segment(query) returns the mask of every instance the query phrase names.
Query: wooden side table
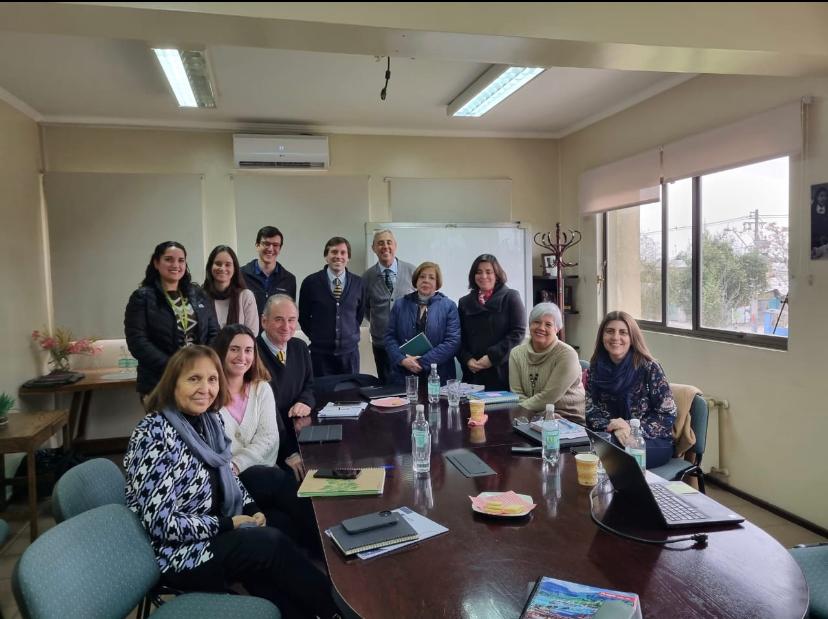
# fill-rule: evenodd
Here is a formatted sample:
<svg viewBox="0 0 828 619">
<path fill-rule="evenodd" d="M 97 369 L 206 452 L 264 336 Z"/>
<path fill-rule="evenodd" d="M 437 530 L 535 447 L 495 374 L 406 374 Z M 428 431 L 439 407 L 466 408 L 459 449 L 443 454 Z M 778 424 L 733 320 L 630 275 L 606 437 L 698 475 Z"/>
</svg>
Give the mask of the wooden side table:
<svg viewBox="0 0 828 619">
<path fill-rule="evenodd" d="M 85 437 L 87 418 L 92 396 L 95 391 L 113 390 L 126 388 L 134 390 L 136 383 L 136 377 L 108 379 L 104 376 L 116 376 L 119 371 L 118 367 L 109 369 L 83 370 L 85 377 L 76 383 L 47 387 L 21 387 L 18 394 L 22 397 L 33 395 L 47 395 L 72 394 L 69 416 L 70 431 L 77 451 L 84 454 L 105 453 L 125 452 L 129 437 L 118 437 L 88 440 Z"/>
<path fill-rule="evenodd" d="M 38 532 L 37 509 L 36 464 L 35 452 L 44 442 L 62 428 L 64 433 L 64 451 L 70 447 L 69 414 L 65 409 L 56 411 L 26 412 L 8 415 L 8 424 L 0 428 L 0 508 L 0 516 L 11 520 L 15 516 L 5 513 L 7 505 L 5 491 L 6 485 L 14 485 L 22 480 L 22 478 L 6 478 L 4 454 L 26 452 L 27 458 L 28 496 L 31 540 L 36 539 Z"/>
</svg>

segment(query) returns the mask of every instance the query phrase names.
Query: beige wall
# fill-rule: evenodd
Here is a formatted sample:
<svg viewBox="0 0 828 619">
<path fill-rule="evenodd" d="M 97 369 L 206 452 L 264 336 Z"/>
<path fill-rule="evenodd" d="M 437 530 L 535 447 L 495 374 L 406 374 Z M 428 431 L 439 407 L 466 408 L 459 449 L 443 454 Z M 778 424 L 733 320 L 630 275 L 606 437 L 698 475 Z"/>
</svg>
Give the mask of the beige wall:
<svg viewBox="0 0 828 619">
<path fill-rule="evenodd" d="M 595 218 L 580 220 L 577 208 L 577 177 L 584 170 L 674 139 L 727 123 L 807 95 L 815 96 L 808 126 L 808 154 L 791 162 L 791 283 L 790 334 L 788 351 L 776 351 L 647 332 L 647 341 L 672 381 L 695 384 L 714 397 L 728 399 L 732 408 L 721 419 L 722 463 L 730 472 L 729 484 L 791 511 L 822 526 L 828 528 L 828 482 L 824 456 L 828 425 L 821 362 L 828 347 L 828 325 L 825 318 L 828 305 L 828 261 L 809 261 L 809 185 L 828 181 L 828 103 L 828 79 L 764 78 L 701 76 L 560 141 L 563 219 L 578 222 L 588 235 L 581 247 L 582 274 L 594 279 L 597 267 L 597 227 Z M 584 356 L 590 351 L 599 317 L 600 299 L 594 286 L 581 286 L 582 298 L 578 336 Z M 717 434 L 716 416 L 712 416 L 711 434 Z"/>
<path fill-rule="evenodd" d="M 367 175 L 371 177 L 369 194 L 371 220 L 389 221 L 388 185 L 383 179 L 387 177 L 436 178 L 512 178 L 512 218 L 529 224 L 533 231 L 550 229 L 558 219 L 558 173 L 557 141 L 551 140 L 431 138 L 351 135 L 332 135 L 330 139 L 331 161 L 330 175 Z M 205 245 L 207 250 L 218 243 L 235 243 L 235 222 L 231 176 L 234 172 L 232 156 L 232 134 L 223 132 L 196 132 L 47 126 L 44 130 L 44 145 L 47 171 L 77 172 L 200 173 L 205 174 Z M 240 243 L 252 243 L 254 239 L 239 239 Z"/>
<path fill-rule="evenodd" d="M 42 359 L 35 354 L 29 336 L 32 330 L 46 327 L 48 318 L 43 249 L 40 198 L 40 143 L 37 124 L 0 100 L 0 214 L 2 221 L 0 228 L 0 245 L 3 266 L 0 270 L 0 290 L 4 290 L 0 326 L 0 390 L 16 396 L 19 385 L 40 372 Z M 25 401 L 17 403 L 18 408 L 34 407 L 36 403 Z"/>
</svg>

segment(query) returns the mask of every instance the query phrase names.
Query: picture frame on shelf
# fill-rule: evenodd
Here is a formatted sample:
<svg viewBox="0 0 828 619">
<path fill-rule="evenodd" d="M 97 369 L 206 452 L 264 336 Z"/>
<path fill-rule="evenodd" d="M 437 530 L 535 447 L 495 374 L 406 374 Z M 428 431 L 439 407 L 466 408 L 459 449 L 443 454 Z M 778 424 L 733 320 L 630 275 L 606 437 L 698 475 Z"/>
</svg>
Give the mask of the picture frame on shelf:
<svg viewBox="0 0 828 619">
<path fill-rule="evenodd" d="M 545 276 L 554 276 L 556 273 L 556 265 L 555 258 L 554 254 L 549 253 L 541 254 L 541 259 L 543 272 Z"/>
</svg>

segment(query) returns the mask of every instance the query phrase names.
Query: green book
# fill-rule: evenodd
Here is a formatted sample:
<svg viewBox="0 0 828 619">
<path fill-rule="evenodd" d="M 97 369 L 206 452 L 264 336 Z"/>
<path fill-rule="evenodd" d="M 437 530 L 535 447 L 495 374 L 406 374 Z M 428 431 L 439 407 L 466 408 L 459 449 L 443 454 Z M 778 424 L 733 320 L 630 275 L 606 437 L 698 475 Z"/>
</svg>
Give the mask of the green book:
<svg viewBox="0 0 828 619">
<path fill-rule="evenodd" d="M 314 475 L 318 469 L 312 469 L 308 470 L 304 479 L 298 490 L 298 497 L 323 497 L 369 495 L 381 495 L 383 491 L 386 472 L 384 468 L 363 468 L 355 479 L 341 479 L 315 478 Z"/>
<path fill-rule="evenodd" d="M 433 348 L 433 346 L 428 339 L 425 334 L 421 332 L 400 346 L 399 349 L 402 353 L 416 357 L 422 356 Z"/>
</svg>

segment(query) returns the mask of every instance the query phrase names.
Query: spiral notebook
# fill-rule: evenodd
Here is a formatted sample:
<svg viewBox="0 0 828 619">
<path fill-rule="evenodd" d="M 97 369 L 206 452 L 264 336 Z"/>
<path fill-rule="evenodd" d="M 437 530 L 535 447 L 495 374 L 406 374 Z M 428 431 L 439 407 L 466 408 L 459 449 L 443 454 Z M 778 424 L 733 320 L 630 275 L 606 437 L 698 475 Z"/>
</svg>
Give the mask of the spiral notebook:
<svg viewBox="0 0 828 619">
<path fill-rule="evenodd" d="M 365 551 L 405 542 L 417 540 L 419 536 L 414 528 L 405 520 L 401 518 L 393 525 L 371 530 L 356 534 L 348 534 L 340 523 L 330 529 L 330 535 L 334 542 L 347 557 Z"/>
</svg>

